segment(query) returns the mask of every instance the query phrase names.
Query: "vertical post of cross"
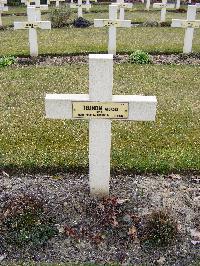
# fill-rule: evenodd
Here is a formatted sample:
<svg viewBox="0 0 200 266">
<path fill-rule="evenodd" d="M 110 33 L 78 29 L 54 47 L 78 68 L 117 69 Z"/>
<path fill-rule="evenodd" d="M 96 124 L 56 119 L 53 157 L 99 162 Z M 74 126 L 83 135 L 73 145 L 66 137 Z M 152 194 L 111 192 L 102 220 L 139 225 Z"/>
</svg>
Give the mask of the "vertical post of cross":
<svg viewBox="0 0 200 266">
<path fill-rule="evenodd" d="M 180 9 L 180 0 L 177 0 L 176 7 L 176 9 Z"/>
<path fill-rule="evenodd" d="M 96 195 L 109 195 L 110 164 L 110 160 L 111 138 L 111 119 L 91 119 L 89 123 L 89 176 L 90 174 L 89 180 L 90 184 L 91 194 Z M 97 55 L 89 55 L 89 100 L 97 102 L 108 102 L 112 100 L 113 73 L 113 55 L 110 54 L 106 55 Z"/>
<path fill-rule="evenodd" d="M 78 17 L 83 17 L 82 8 L 82 0 L 78 0 Z"/>
<path fill-rule="evenodd" d="M 183 53 L 187 53 L 192 51 L 192 44 L 193 40 L 194 28 L 187 28 L 185 32 L 184 43 L 183 49 Z M 190 21 L 194 21 L 196 18 L 196 6 L 194 5 L 190 5 L 188 6 L 187 15 L 187 20 Z"/>
<path fill-rule="evenodd" d="M 37 21 L 41 21 L 41 13 L 40 4 L 40 0 L 35 0 L 36 15 L 36 19 Z"/>
<path fill-rule="evenodd" d="M 111 54 L 116 54 L 116 27 L 113 25 L 109 27 L 109 32 L 108 49 L 108 53 Z M 114 21 L 117 20 L 117 9 L 118 9 L 117 5 L 109 5 L 109 19 Z"/>
<path fill-rule="evenodd" d="M 124 8 L 120 7 L 120 11 L 119 18 L 120 20 L 124 20 Z M 117 0 L 117 3 L 121 3 L 120 4 L 124 3 L 124 0 Z"/>
<path fill-rule="evenodd" d="M 166 8 L 167 0 L 162 0 L 163 5 L 164 5 L 161 10 L 161 17 L 160 21 L 163 22 L 165 22 L 166 18 Z"/>
<path fill-rule="evenodd" d="M 29 39 L 30 51 L 30 55 L 33 56 L 38 56 L 38 45 L 37 36 L 37 32 L 35 28 L 30 28 L 29 31 Z M 34 23 L 36 21 L 36 17 L 37 13 L 36 12 L 35 7 L 29 7 L 31 6 L 27 7 L 27 12 L 28 20 L 30 23 Z"/>
<path fill-rule="evenodd" d="M 86 11 L 89 11 L 90 9 L 90 0 L 86 0 Z"/>
<path fill-rule="evenodd" d="M 150 0 L 146 0 L 146 10 L 149 11 L 150 7 Z"/>
<path fill-rule="evenodd" d="M 3 5 L 7 4 L 7 0 L 0 0 L 0 26 L 2 26 L 3 25 L 2 20 L 2 12 L 4 11 L 8 11 L 8 7 Z"/>
</svg>

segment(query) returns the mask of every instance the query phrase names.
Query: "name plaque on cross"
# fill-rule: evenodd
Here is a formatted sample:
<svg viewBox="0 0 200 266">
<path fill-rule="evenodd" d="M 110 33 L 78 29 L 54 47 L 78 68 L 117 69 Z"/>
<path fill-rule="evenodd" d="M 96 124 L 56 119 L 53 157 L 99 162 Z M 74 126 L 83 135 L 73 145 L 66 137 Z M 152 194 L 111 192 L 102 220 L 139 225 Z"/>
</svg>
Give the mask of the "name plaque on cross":
<svg viewBox="0 0 200 266">
<path fill-rule="evenodd" d="M 183 25 L 180 25 L 184 28 L 199 28 L 200 26 L 200 20 L 195 20 L 197 21 L 182 21 L 181 24 Z"/>
<path fill-rule="evenodd" d="M 115 102 L 117 103 L 111 102 L 72 102 L 72 116 L 73 118 L 82 119 L 94 118 L 95 119 L 103 119 L 101 118 L 108 119 L 127 119 L 128 117 L 128 109 L 129 105 L 130 104 L 122 102 L 124 103 Z"/>
<path fill-rule="evenodd" d="M 105 27 L 109 26 L 107 27 L 111 26 L 120 27 L 120 21 L 114 21 L 108 20 L 104 20 L 103 22 L 103 26 Z"/>
</svg>

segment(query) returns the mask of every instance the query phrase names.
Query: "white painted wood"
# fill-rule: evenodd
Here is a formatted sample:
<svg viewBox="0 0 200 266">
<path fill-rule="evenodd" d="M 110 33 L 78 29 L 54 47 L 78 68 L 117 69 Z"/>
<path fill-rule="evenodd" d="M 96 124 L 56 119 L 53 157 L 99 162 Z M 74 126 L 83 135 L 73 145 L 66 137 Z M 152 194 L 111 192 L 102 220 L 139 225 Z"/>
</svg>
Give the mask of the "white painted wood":
<svg viewBox="0 0 200 266">
<path fill-rule="evenodd" d="M 149 121 L 155 121 L 157 101 L 155 96 L 116 95 L 112 96 L 113 78 L 113 55 L 110 54 L 106 55 L 96 54 L 98 55 L 89 55 L 89 94 L 46 94 L 45 101 L 45 106 L 46 118 L 57 119 L 73 119 L 72 114 L 72 102 L 80 101 L 111 102 L 125 102 L 129 103 L 128 118 L 122 120 Z M 89 175 L 90 191 L 92 195 L 100 197 L 107 196 L 109 193 L 110 167 L 111 134 L 111 119 L 93 119 L 89 118 Z"/>
<path fill-rule="evenodd" d="M 6 3 L 7 5 L 7 0 L 0 0 L 0 26 L 3 26 L 2 19 L 2 13 L 6 11 L 8 11 L 8 6 L 4 6 Z"/>
<path fill-rule="evenodd" d="M 110 161 L 111 139 L 111 120 L 100 119 L 96 120 L 91 118 L 89 125 L 89 161 L 90 189 L 92 195 L 109 195 L 110 166 Z M 89 55 L 89 101 L 99 101 L 101 102 L 112 101 L 113 74 L 113 59 L 112 55 Z"/>
<path fill-rule="evenodd" d="M 193 40 L 194 28 L 187 28 L 185 32 L 184 42 L 183 53 L 188 53 L 192 52 L 192 44 Z M 189 4 L 187 12 L 187 19 L 188 21 L 192 21 L 196 19 L 196 6 L 190 6 Z"/>
<path fill-rule="evenodd" d="M 70 8 L 74 8 L 78 9 L 78 17 L 83 17 L 83 9 L 86 8 L 84 9 L 89 10 L 91 8 L 91 4 L 86 4 L 88 3 L 84 4 L 83 5 L 82 0 L 78 0 L 78 3 L 77 4 L 73 3 L 70 4 Z"/>
<path fill-rule="evenodd" d="M 110 54 L 114 54 L 115 56 L 116 52 L 116 27 L 114 26 L 110 26 L 109 28 L 109 32 L 108 49 L 108 53 Z M 110 5 L 109 8 L 109 19 L 114 21 L 117 20 L 117 6 L 113 5 L 114 6 Z"/>
<path fill-rule="evenodd" d="M 89 82 L 89 95 L 71 95 L 47 94 L 45 99 L 46 113 L 46 118 L 62 119 L 66 118 L 71 120 L 72 116 L 72 101 L 108 101 L 129 101 L 132 97 L 132 109 L 128 109 L 130 114 L 129 119 L 143 119 L 151 113 L 151 119 L 155 120 L 156 104 L 156 97 L 140 96 L 112 96 L 113 70 L 113 64 L 112 55 L 90 55 L 89 64 L 89 73 L 90 77 Z M 103 196 L 108 195 L 109 191 L 110 167 L 111 130 L 111 123 L 109 120 L 101 119 L 98 120 L 90 119 L 89 132 L 89 147 L 90 179 L 90 186 L 91 194 L 97 196 Z M 144 113 L 144 118 L 142 114 L 142 113 Z"/>
<path fill-rule="evenodd" d="M 65 0 L 47 0 L 47 2 L 48 6 L 51 2 L 55 2 L 55 6 L 58 7 L 60 6 L 60 2 L 65 2 Z"/>
<path fill-rule="evenodd" d="M 197 9 L 196 5 L 190 5 L 188 6 L 187 15 L 187 19 L 185 20 L 176 19 L 172 19 L 172 22 L 171 27 L 181 27 L 186 29 L 185 32 L 184 40 L 183 53 L 191 53 L 192 51 L 192 46 L 194 30 L 195 28 L 199 28 L 200 26 L 200 20 L 196 20 L 196 9 Z"/>
<path fill-rule="evenodd" d="M 41 11 L 44 10 L 48 10 L 48 5 L 42 5 L 40 4 L 40 0 L 35 0 L 36 15 L 36 19 L 37 21 L 41 21 L 42 20 L 41 15 Z"/>
<path fill-rule="evenodd" d="M 153 8 L 161 9 L 161 15 L 160 22 L 165 22 L 166 20 L 166 13 L 167 9 L 171 9 L 175 8 L 175 4 L 169 4 L 168 5 L 167 0 L 162 0 L 162 3 L 155 3 L 153 4 Z"/>
<path fill-rule="evenodd" d="M 90 9 L 89 5 L 90 7 L 90 0 L 86 0 L 86 6 L 87 4 L 86 9 L 86 11 L 89 11 Z"/>
<path fill-rule="evenodd" d="M 176 5 L 176 9 L 180 9 L 180 5 L 181 1 L 179 0 L 177 0 Z"/>
<path fill-rule="evenodd" d="M 83 17 L 82 4 L 82 0 L 78 0 L 78 6 L 79 4 L 78 9 L 78 17 Z"/>
<path fill-rule="evenodd" d="M 149 11 L 150 9 L 150 3 L 151 5 L 150 0 L 146 0 L 146 10 Z"/>
<path fill-rule="evenodd" d="M 122 120 L 145 121 L 154 121 L 156 112 L 156 97 L 152 96 L 127 95 L 112 95 L 112 102 L 129 102 L 129 113 L 128 118 Z M 46 105 L 46 117 L 53 119 L 72 119 L 72 101 L 89 101 L 89 94 L 47 94 L 45 99 Z"/>
<path fill-rule="evenodd" d="M 109 5 L 109 19 L 94 19 L 94 27 L 108 27 L 109 29 L 108 49 L 108 53 L 111 54 L 116 54 L 116 28 L 119 27 L 131 27 L 131 21 L 129 20 L 118 20 L 117 17 L 118 5 L 112 4 L 113 5 Z"/>
<path fill-rule="evenodd" d="M 23 29 L 28 29 L 29 31 L 29 37 L 30 55 L 33 56 L 38 56 L 38 48 L 37 33 L 36 29 L 38 28 L 43 29 L 51 29 L 51 22 L 49 21 L 37 21 L 37 16 L 36 7 L 34 6 L 28 6 L 27 9 L 27 15 L 28 21 L 26 22 L 14 22 L 14 30 Z"/>
<path fill-rule="evenodd" d="M 132 3 L 124 3 L 124 0 L 117 0 L 117 1 L 116 3 L 112 3 L 112 5 L 118 5 L 119 11 L 119 18 L 120 20 L 124 20 L 125 18 L 125 14 L 124 16 L 125 12 L 125 9 L 132 9 L 133 5 Z"/>
</svg>

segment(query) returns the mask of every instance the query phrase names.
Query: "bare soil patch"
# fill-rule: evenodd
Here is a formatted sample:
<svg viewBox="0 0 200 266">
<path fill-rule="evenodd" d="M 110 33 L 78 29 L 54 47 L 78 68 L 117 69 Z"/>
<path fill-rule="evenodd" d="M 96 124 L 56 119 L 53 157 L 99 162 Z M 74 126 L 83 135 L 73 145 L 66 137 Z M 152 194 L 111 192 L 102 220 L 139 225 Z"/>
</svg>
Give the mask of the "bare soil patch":
<svg viewBox="0 0 200 266">
<path fill-rule="evenodd" d="M 50 65 L 61 66 L 67 64 L 71 64 L 75 63 L 80 64 L 87 64 L 89 59 L 88 55 L 72 55 L 70 56 L 38 56 L 37 58 L 25 57 L 18 57 L 16 62 L 14 66 L 20 67 L 31 66 L 29 65 L 42 66 L 52 66 Z M 169 54 L 171 55 L 165 54 L 162 54 L 158 55 L 151 55 L 153 64 L 173 64 L 180 65 L 184 64 L 191 65 L 200 65 L 200 54 Z M 118 56 L 114 56 L 114 62 L 119 64 L 122 63 L 127 63 L 128 61 L 129 56 L 127 55 L 116 55 Z"/>
<path fill-rule="evenodd" d="M 105 224 L 109 219 L 106 221 L 102 219 L 102 212 L 105 205 L 93 198 L 89 196 L 88 176 L 79 174 L 35 175 L 20 175 L 10 176 L 4 172 L 0 175 L 0 213 L 1 215 L 6 202 L 23 194 L 33 195 L 37 197 L 45 199 L 45 205 L 50 216 L 54 217 L 54 225 L 58 230 L 58 234 L 50 239 L 46 244 L 38 247 L 33 247 L 28 244 L 22 247 L 18 247 L 14 245 L 7 245 L 3 234 L 0 235 L 0 253 L 1 263 L 6 265 L 10 262 L 27 261 L 44 262 L 97 263 L 95 264 L 115 263 L 137 265 L 192 265 L 200 259 L 200 232 L 199 220 L 200 208 L 199 204 L 200 196 L 200 177 L 192 175 L 184 176 L 173 174 L 167 176 L 161 175 L 160 176 L 150 175 L 145 176 L 139 175 L 119 175 L 111 177 L 111 195 L 109 202 L 117 199 L 118 203 L 116 210 L 123 210 L 120 214 L 120 221 L 116 211 L 111 213 L 113 218 L 112 222 Z M 158 210 L 167 210 L 178 225 L 178 234 L 174 240 L 167 246 L 151 246 L 141 241 L 139 228 L 133 225 L 134 217 L 142 217 L 141 222 L 150 212 Z M 139 225 L 140 230 L 144 222 Z"/>
</svg>

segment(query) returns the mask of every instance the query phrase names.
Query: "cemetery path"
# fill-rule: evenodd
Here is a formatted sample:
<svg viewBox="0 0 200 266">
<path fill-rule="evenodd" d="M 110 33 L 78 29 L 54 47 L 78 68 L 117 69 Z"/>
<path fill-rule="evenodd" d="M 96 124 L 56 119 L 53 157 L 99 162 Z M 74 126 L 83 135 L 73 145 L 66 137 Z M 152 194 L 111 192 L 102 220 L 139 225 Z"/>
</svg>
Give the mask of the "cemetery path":
<svg viewBox="0 0 200 266">
<path fill-rule="evenodd" d="M 38 56 L 37 58 L 23 57 L 18 57 L 16 63 L 12 66 L 15 67 L 23 67 L 32 65 L 43 66 L 48 66 L 52 65 L 61 66 L 65 64 L 73 64 L 71 63 L 83 64 L 88 63 L 88 55 L 73 55 L 69 56 Z M 200 54 L 171 54 L 169 55 L 165 54 L 162 54 L 158 55 L 151 55 L 153 64 L 183 64 L 196 65 L 200 65 Z M 117 63 L 127 63 L 130 56 L 126 55 L 116 55 L 118 56 L 114 56 L 114 62 Z"/>
<path fill-rule="evenodd" d="M 5 266 L 11 261 L 23 261 L 50 262 L 75 262 L 84 263 L 88 262 L 101 264 L 115 262 L 133 265 L 191 265 L 200 258 L 200 251 L 199 247 L 200 241 L 199 211 L 200 191 L 200 176 L 184 176 L 176 174 L 155 176 L 151 175 L 142 176 L 138 175 L 120 175 L 111 177 L 111 198 L 100 202 L 89 196 L 88 176 L 79 174 L 35 175 L 22 175 L 10 176 L 4 172 L 0 175 L 0 226 L 8 211 L 3 213 L 6 202 L 10 201 L 16 203 L 18 198 L 23 194 L 45 200 L 45 207 L 48 211 L 48 216 L 54 217 L 54 225 L 58 230 L 58 234 L 49 240 L 46 245 L 39 248 L 26 244 L 23 248 L 6 244 L 6 233 L 0 235 L 0 257 Z M 142 226 L 145 226 L 145 220 L 151 211 L 162 210 L 169 210 L 171 216 L 177 223 L 179 236 L 166 247 L 152 247 L 145 245 L 140 237 Z M 133 222 L 140 221 L 138 228 Z"/>
</svg>

